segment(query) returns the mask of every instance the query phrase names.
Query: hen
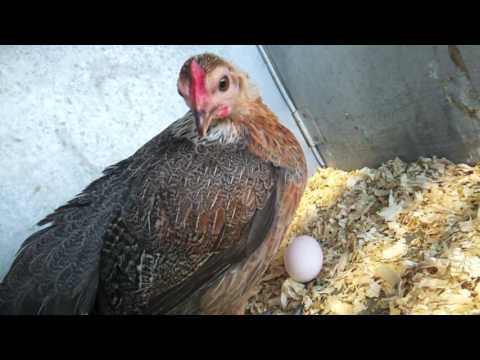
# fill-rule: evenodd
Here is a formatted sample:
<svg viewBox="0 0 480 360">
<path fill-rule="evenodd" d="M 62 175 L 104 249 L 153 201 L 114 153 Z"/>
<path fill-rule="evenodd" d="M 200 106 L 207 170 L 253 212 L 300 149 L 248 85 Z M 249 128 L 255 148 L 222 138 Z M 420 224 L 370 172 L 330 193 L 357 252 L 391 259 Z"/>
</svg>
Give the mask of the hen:
<svg viewBox="0 0 480 360">
<path fill-rule="evenodd" d="M 306 167 L 302 149 L 292 133 L 282 125 L 262 101 L 247 75 L 224 60 L 212 54 L 203 54 L 188 59 L 180 70 L 177 86 L 190 111 L 142 147 L 130 157 L 106 169 L 103 176 L 92 183 L 78 196 L 38 223 L 49 226 L 31 235 L 22 245 L 0 288 L 0 314 L 243 314 L 248 298 L 277 251 L 305 187 Z"/>
</svg>

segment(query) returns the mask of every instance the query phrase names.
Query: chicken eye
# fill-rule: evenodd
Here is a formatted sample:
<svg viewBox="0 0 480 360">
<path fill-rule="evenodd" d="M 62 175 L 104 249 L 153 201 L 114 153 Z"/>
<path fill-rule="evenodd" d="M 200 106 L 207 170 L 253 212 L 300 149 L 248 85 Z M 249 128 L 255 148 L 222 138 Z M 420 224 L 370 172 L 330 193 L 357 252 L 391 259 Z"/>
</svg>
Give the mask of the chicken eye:
<svg viewBox="0 0 480 360">
<path fill-rule="evenodd" d="M 220 91 L 224 92 L 228 90 L 229 86 L 229 80 L 227 76 L 225 76 L 220 79 L 218 87 Z"/>
</svg>

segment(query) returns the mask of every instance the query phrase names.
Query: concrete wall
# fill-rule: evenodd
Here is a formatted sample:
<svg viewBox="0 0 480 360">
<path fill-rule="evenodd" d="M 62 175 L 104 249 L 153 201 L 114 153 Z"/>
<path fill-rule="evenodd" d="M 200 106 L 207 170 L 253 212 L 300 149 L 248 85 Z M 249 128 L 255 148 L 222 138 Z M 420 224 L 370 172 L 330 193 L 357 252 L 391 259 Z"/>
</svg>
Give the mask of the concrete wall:
<svg viewBox="0 0 480 360">
<path fill-rule="evenodd" d="M 259 87 L 265 101 L 288 127 L 301 137 L 255 46 L 0 46 L 0 280 L 9 267 L 16 251 L 25 238 L 38 228 L 34 224 L 53 210 L 73 197 L 98 176 L 105 167 L 128 156 L 171 123 L 186 112 L 186 106 L 176 93 L 176 80 L 179 68 L 189 56 L 206 51 L 214 52 L 234 62 L 249 73 Z M 304 145 L 312 172 L 317 163 Z"/>
</svg>

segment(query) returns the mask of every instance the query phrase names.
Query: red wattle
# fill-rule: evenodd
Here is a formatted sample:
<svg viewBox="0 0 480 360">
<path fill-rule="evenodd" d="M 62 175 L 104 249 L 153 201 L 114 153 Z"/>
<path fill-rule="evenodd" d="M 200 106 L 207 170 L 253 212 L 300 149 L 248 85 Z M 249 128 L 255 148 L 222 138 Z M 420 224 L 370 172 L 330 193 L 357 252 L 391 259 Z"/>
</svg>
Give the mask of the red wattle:
<svg viewBox="0 0 480 360">
<path fill-rule="evenodd" d="M 224 106 L 220 106 L 216 113 L 216 115 L 220 118 L 225 118 L 229 116 L 230 114 L 230 108 L 228 106 L 222 105 Z"/>
</svg>

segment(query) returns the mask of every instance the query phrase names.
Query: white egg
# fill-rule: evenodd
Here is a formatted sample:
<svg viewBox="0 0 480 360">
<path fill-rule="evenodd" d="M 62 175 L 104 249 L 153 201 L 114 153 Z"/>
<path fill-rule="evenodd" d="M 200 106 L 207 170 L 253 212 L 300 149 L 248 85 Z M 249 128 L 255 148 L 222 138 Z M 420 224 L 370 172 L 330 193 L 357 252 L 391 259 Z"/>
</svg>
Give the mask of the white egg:
<svg viewBox="0 0 480 360">
<path fill-rule="evenodd" d="M 284 257 L 284 262 L 286 270 L 289 275 L 293 280 L 304 283 L 311 281 L 319 274 L 323 264 L 323 255 L 322 250 L 317 240 L 309 236 L 303 235 L 295 238 L 287 248 Z"/>
</svg>

